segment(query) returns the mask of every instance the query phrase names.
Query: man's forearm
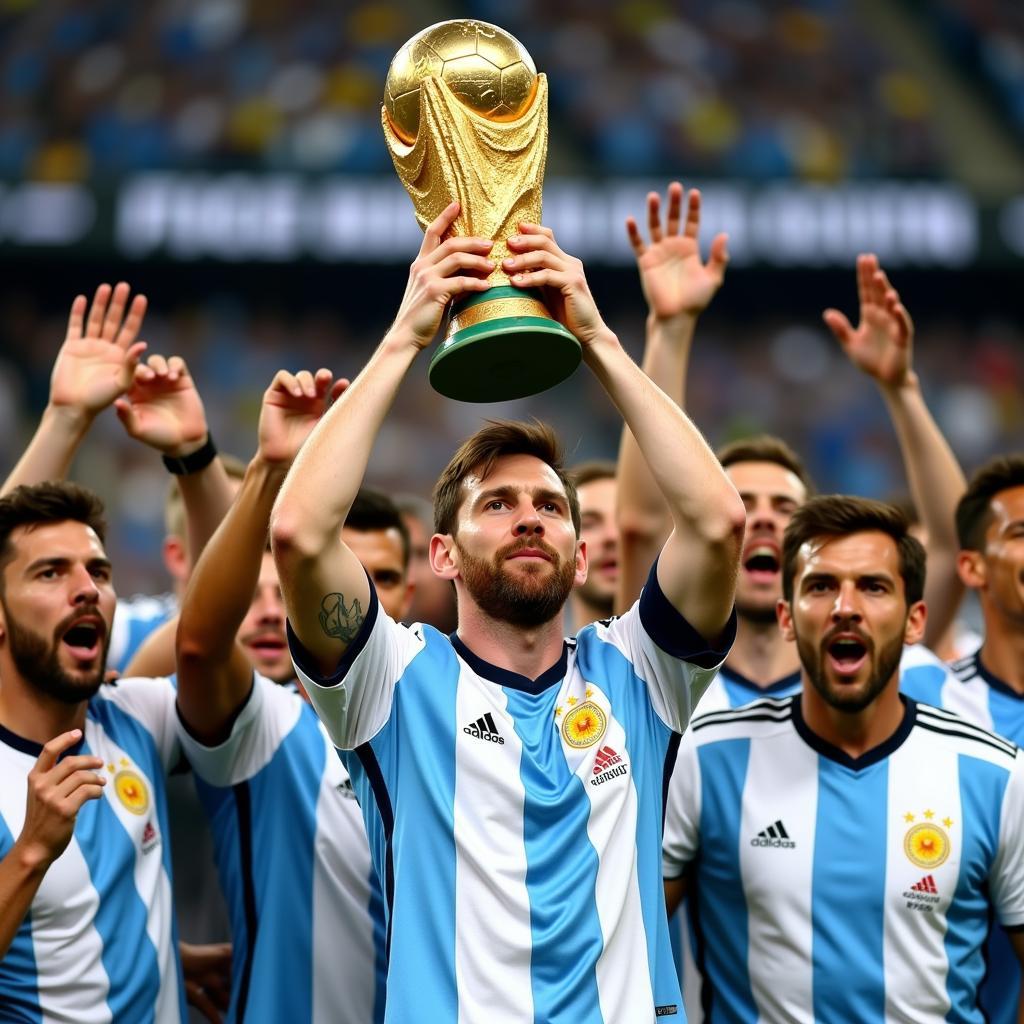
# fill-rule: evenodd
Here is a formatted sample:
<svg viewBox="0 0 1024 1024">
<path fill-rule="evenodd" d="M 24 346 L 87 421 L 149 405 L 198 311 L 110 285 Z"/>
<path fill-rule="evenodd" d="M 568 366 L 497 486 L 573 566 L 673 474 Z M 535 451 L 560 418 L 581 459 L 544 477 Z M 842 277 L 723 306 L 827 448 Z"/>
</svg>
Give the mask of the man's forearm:
<svg viewBox="0 0 1024 1024">
<path fill-rule="evenodd" d="M 93 421 L 91 415 L 67 407 L 48 405 L 44 411 L 37 429 L 25 451 L 4 483 L 0 494 L 5 494 L 20 485 L 33 485 L 48 480 L 65 479 L 80 445 L 90 428 Z"/>
<path fill-rule="evenodd" d="M 0 863 L 0 961 L 6 955 L 17 933 L 29 910 L 32 901 L 46 872 L 48 865 L 26 855 L 16 842 Z"/>
<path fill-rule="evenodd" d="M 231 480 L 220 459 L 216 457 L 208 466 L 197 472 L 179 476 L 178 481 L 186 516 L 187 545 L 189 561 L 194 565 L 227 513 L 233 501 Z"/>
</svg>

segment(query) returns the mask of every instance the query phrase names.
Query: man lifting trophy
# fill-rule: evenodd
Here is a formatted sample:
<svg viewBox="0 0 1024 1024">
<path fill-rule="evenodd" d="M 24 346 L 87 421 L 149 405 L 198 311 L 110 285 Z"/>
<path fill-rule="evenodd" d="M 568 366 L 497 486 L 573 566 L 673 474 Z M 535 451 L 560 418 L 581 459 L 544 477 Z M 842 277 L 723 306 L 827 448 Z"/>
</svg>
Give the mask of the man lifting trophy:
<svg viewBox="0 0 1024 1024">
<path fill-rule="evenodd" d="M 388 72 L 381 123 L 396 170 L 414 205 L 418 223 L 425 229 L 455 199 L 462 205 L 452 231 L 495 240 L 491 256 L 496 265 L 489 289 L 452 302 L 444 340 L 431 361 L 428 380 L 440 394 L 463 401 L 490 402 L 519 398 L 548 389 L 569 376 L 581 361 L 581 347 L 573 335 L 550 315 L 537 290 L 513 287 L 501 269 L 508 237 L 518 233 L 520 222 L 541 223 L 541 188 L 547 149 L 547 83 L 522 45 L 504 29 L 476 20 L 452 20 L 433 25 L 414 36 L 397 53 Z"/>
</svg>

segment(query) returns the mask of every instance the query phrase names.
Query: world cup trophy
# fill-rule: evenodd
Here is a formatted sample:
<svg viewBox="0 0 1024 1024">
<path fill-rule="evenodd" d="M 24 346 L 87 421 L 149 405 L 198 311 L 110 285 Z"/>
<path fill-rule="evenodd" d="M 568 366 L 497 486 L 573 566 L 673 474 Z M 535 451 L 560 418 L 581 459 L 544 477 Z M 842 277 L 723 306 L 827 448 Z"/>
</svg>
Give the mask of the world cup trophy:
<svg viewBox="0 0 1024 1024">
<path fill-rule="evenodd" d="M 508 253 L 506 238 L 518 233 L 520 221 L 541 223 L 541 191 L 547 147 L 547 83 L 522 45 L 505 30 L 477 20 L 454 20 L 436 24 L 415 35 L 397 53 L 388 72 L 382 115 L 383 130 L 396 170 L 415 207 L 417 221 L 424 229 L 455 199 L 462 207 L 451 231 L 494 240 L 490 258 L 496 262 L 489 289 L 452 302 L 444 339 L 429 364 L 429 382 L 440 394 L 463 401 L 490 402 L 518 398 L 544 391 L 571 375 L 581 360 L 581 347 L 573 334 L 551 316 L 538 290 L 513 287 L 500 265 Z"/>
</svg>

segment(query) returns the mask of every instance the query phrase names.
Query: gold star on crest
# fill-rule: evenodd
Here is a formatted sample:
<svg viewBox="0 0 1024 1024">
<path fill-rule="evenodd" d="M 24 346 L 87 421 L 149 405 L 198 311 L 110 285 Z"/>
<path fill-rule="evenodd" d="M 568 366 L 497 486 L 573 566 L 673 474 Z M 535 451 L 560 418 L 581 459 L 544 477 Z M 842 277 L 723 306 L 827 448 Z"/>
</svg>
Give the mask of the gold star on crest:
<svg viewBox="0 0 1024 1024">
<path fill-rule="evenodd" d="M 106 767 L 107 767 L 108 772 L 112 774 L 115 773 L 115 765 L 112 763 L 108 763 Z"/>
<path fill-rule="evenodd" d="M 567 699 L 567 703 L 571 706 L 573 706 L 578 703 L 578 699 L 573 696 L 569 696 Z"/>
<path fill-rule="evenodd" d="M 952 819 L 947 816 L 946 818 L 942 819 L 943 823 L 946 828 L 951 828 L 954 823 Z"/>
<path fill-rule="evenodd" d="M 593 692 L 592 688 L 588 687 L 585 692 L 585 697 L 589 699 L 593 696 Z"/>
<path fill-rule="evenodd" d="M 924 811 L 924 817 L 929 820 L 933 819 L 935 815 L 934 811 L 929 809 Z"/>
<path fill-rule="evenodd" d="M 130 766 L 130 761 L 126 757 L 122 757 L 119 762 L 122 767 L 126 768 Z"/>
<path fill-rule="evenodd" d="M 915 815 L 909 812 L 904 815 L 904 821 L 911 824 L 915 819 Z"/>
<path fill-rule="evenodd" d="M 557 718 L 561 716 L 563 712 L 562 706 L 557 706 L 555 710 L 555 717 Z"/>
</svg>

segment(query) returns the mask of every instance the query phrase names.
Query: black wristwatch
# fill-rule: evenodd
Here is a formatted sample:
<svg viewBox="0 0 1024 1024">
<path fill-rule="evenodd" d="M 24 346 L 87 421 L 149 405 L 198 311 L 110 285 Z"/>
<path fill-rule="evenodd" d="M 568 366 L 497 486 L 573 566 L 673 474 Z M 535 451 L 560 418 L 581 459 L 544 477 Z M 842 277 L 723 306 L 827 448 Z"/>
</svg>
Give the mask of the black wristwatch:
<svg viewBox="0 0 1024 1024">
<path fill-rule="evenodd" d="M 199 449 L 185 456 L 179 457 L 165 454 L 161 457 L 166 468 L 172 474 L 181 476 L 196 473 L 206 468 L 214 459 L 217 455 L 217 449 L 209 432 L 204 443 Z"/>
</svg>

